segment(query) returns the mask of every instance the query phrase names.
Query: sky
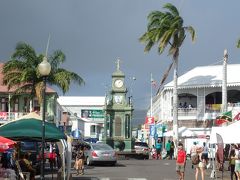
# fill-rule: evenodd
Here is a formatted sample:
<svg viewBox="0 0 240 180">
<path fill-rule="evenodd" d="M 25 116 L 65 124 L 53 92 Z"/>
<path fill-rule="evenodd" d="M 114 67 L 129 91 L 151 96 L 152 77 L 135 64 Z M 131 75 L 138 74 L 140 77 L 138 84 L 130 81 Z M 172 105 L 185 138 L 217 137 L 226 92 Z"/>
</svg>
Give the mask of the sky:
<svg viewBox="0 0 240 180">
<path fill-rule="evenodd" d="M 167 56 L 167 52 L 159 55 L 154 47 L 148 54 L 144 53 L 144 45 L 139 42 L 139 37 L 146 31 L 147 21 L 147 15 L 154 10 L 164 11 L 163 5 L 168 2 L 174 4 L 180 11 L 180 15 L 183 17 L 185 26 L 193 26 L 196 32 L 197 38 L 195 43 L 192 43 L 190 37 L 186 38 L 183 45 L 180 50 L 179 63 L 179 76 L 197 66 L 203 66 L 222 63 L 224 49 L 227 48 L 229 55 L 229 64 L 239 63 L 240 57 L 240 49 L 236 49 L 236 43 L 240 35 L 239 11 L 240 1 L 234 0 L 230 2 L 221 0 L 203 0 L 199 1 L 183 0 L 174 0 L 170 1 L 156 0 L 50 0 L 0 0 L 0 61 L 5 62 L 9 60 L 11 55 L 14 51 L 16 44 L 21 41 L 28 43 L 35 49 L 37 53 L 45 53 L 49 33 L 51 36 L 49 47 L 49 54 L 55 50 L 60 49 L 66 54 L 66 61 L 62 67 L 68 70 L 78 73 L 84 80 L 86 84 L 83 86 L 72 85 L 69 91 L 64 96 L 104 96 L 107 91 L 110 90 L 112 73 L 116 70 L 116 62 L 117 58 L 121 59 L 120 69 L 126 74 L 126 85 L 131 92 L 135 109 L 145 109 L 150 106 L 151 88 L 151 72 L 153 75 L 153 79 L 156 80 L 158 85 L 165 71 L 171 62 L 171 57 Z M 166 82 L 171 81 L 173 75 L 171 71 Z M 55 89 L 61 97 L 63 94 L 59 89 Z M 153 97 L 157 89 L 153 88 Z M 132 80 L 134 76 L 137 80 Z"/>
</svg>

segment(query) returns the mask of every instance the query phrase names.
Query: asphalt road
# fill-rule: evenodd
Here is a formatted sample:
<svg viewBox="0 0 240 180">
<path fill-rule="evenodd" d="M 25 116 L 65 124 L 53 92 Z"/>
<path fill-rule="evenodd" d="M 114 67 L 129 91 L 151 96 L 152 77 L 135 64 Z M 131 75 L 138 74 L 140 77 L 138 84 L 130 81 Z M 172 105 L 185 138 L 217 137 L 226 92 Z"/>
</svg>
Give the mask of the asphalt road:
<svg viewBox="0 0 240 180">
<path fill-rule="evenodd" d="M 72 171 L 72 179 L 89 180 L 174 180 L 178 179 L 175 169 L 175 160 L 119 160 L 116 166 L 103 166 L 99 165 L 95 166 L 85 166 L 85 174 L 77 176 L 74 168 Z M 195 170 L 191 168 L 191 162 L 187 161 L 185 173 L 185 180 L 194 180 Z M 211 169 L 207 169 L 206 172 L 205 180 L 210 180 Z M 229 180 L 230 178 L 229 171 L 225 171 L 223 180 Z M 222 179 L 221 172 L 217 171 L 217 179 Z M 200 173 L 199 175 L 199 180 L 201 180 Z"/>
</svg>

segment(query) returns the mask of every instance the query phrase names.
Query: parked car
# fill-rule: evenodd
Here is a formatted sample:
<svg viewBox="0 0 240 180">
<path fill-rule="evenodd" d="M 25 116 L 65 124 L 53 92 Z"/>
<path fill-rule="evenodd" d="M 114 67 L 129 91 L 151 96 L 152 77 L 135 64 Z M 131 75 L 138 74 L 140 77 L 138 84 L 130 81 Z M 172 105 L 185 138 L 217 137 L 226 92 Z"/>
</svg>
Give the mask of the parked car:
<svg viewBox="0 0 240 180">
<path fill-rule="evenodd" d="M 136 154 L 138 154 L 139 159 L 140 158 L 149 159 L 149 155 L 150 151 L 148 144 L 145 142 L 135 142 L 134 147 Z"/>
<path fill-rule="evenodd" d="M 85 150 L 84 155 L 85 155 L 86 163 L 87 165 L 91 165 L 96 163 L 105 164 L 115 165 L 117 161 L 116 153 L 114 149 L 110 146 L 106 144 L 102 143 L 89 143 L 90 147 L 89 148 Z"/>
</svg>

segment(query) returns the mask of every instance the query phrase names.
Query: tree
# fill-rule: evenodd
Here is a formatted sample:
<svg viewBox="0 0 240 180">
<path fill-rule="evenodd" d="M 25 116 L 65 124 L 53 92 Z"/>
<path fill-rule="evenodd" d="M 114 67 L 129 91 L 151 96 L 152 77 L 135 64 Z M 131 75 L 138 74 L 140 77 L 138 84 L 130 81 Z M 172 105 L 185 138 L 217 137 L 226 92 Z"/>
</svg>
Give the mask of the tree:
<svg viewBox="0 0 240 180">
<path fill-rule="evenodd" d="M 43 80 L 38 71 L 38 65 L 42 62 L 44 55 L 42 54 L 37 55 L 34 49 L 30 45 L 23 42 L 19 42 L 16 46 L 15 51 L 8 62 L 4 64 L 3 69 L 3 73 L 4 77 L 3 79 L 3 83 L 8 86 L 8 89 L 14 88 L 16 95 L 23 93 L 29 94 L 31 99 L 36 96 L 40 105 L 42 101 Z M 62 68 L 60 68 L 60 65 L 65 62 L 65 56 L 63 52 L 59 50 L 55 50 L 53 54 L 48 57 L 48 61 L 51 65 L 51 71 L 47 79 L 47 83 L 50 85 L 54 85 L 60 88 L 64 94 L 69 90 L 69 88 L 72 81 L 80 85 L 84 84 L 84 80 L 77 74 Z"/>
<path fill-rule="evenodd" d="M 177 111 L 178 99 L 177 90 L 178 68 L 178 63 L 179 51 L 184 41 L 186 36 L 186 32 L 190 33 L 192 41 L 195 41 L 195 29 L 191 26 L 183 26 L 183 18 L 179 15 L 179 11 L 173 4 L 167 3 L 162 7 L 167 10 L 166 12 L 154 11 L 150 12 L 148 16 L 148 20 L 147 31 L 139 38 L 140 42 L 146 44 L 144 52 L 149 52 L 154 45 L 158 45 L 158 54 L 162 54 L 169 44 L 168 55 L 172 55 L 172 62 L 171 64 L 163 76 L 160 87 L 163 84 L 169 73 L 172 67 L 172 65 L 174 69 L 174 73 L 173 77 L 174 81 L 173 92 L 173 126 L 174 138 L 177 144 L 178 140 L 178 118 Z"/>
<path fill-rule="evenodd" d="M 240 39 L 238 39 L 236 47 L 239 48 L 240 48 Z"/>
</svg>

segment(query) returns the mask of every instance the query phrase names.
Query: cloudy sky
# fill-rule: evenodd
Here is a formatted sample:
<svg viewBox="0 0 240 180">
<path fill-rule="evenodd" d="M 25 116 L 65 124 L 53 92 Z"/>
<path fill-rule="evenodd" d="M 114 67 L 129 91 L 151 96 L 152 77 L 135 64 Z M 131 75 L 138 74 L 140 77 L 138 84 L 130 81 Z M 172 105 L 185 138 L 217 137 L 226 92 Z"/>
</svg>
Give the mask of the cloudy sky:
<svg viewBox="0 0 240 180">
<path fill-rule="evenodd" d="M 223 57 L 223 51 L 226 47 L 229 52 L 229 63 L 239 63 L 240 59 L 240 49 L 236 49 L 236 42 L 240 35 L 239 11 L 240 1 L 234 0 L 229 3 L 229 1 L 217 0 L 203 0 L 199 1 L 183 0 L 168 1 L 156 0 L 48 0 L 1 0 L 0 5 L 0 58 L 1 62 L 6 62 L 13 52 L 17 42 L 22 41 L 26 42 L 33 46 L 38 53 L 45 53 L 48 35 L 51 34 L 49 53 L 57 49 L 61 49 L 66 55 L 66 62 L 63 67 L 79 74 L 85 81 L 87 85 L 80 87 L 72 85 L 70 91 L 65 95 L 84 96 L 103 96 L 110 87 L 111 83 L 111 74 L 116 68 L 116 59 L 119 57 L 122 61 L 120 68 L 126 75 L 126 84 L 132 91 L 135 109 L 146 109 L 150 104 L 150 74 L 152 73 L 155 80 L 160 82 L 163 73 L 172 60 L 165 53 L 159 56 L 155 48 L 148 54 L 143 54 L 144 45 L 139 43 L 138 38 L 145 32 L 147 23 L 147 15 L 153 10 L 158 10 L 163 11 L 162 6 L 167 2 L 171 2 L 180 9 L 181 16 L 184 18 L 184 25 L 191 25 L 195 28 L 197 36 L 197 41 L 193 44 L 188 36 L 180 51 L 179 66 L 179 75 L 195 67 L 220 63 Z M 172 80 L 172 72 L 167 81 L 168 82 Z M 137 77 L 134 82 L 131 77 Z M 57 90 L 61 96 L 61 91 Z"/>
</svg>

